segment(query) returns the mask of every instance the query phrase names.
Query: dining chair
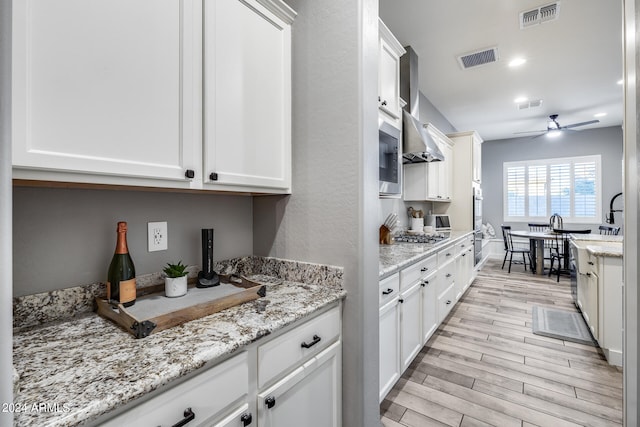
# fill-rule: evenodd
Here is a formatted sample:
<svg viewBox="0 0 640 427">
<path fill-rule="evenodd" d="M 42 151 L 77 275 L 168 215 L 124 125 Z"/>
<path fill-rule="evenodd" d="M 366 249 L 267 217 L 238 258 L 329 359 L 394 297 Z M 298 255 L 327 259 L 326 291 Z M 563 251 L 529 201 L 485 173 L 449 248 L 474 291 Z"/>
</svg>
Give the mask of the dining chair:
<svg viewBox="0 0 640 427">
<path fill-rule="evenodd" d="M 519 264 L 519 261 L 513 261 L 513 253 L 522 254 L 524 267 L 525 272 L 527 269 L 527 265 L 526 258 L 530 259 L 529 260 L 529 265 L 532 266 L 530 248 L 523 246 L 519 243 L 514 243 L 512 239 L 511 232 L 511 226 L 502 225 L 502 230 L 503 238 L 505 249 L 505 256 L 503 260 L 502 269 L 503 269 L 507 259 L 507 256 L 509 256 L 509 266 L 508 271 L 510 274 L 512 263 Z"/>
<path fill-rule="evenodd" d="M 549 278 L 554 271 L 557 276 L 557 282 L 559 282 L 560 273 L 570 273 L 568 261 L 569 252 L 568 254 L 569 236 L 571 234 L 591 234 L 591 229 L 579 229 L 575 230 L 565 229 L 554 229 L 555 237 L 552 241 L 551 260 L 549 271 Z M 558 262 L 557 267 L 554 269 L 555 260 Z"/>
<path fill-rule="evenodd" d="M 550 223 L 528 223 L 529 229 L 530 231 L 539 232 L 546 232 L 550 230 Z M 552 241 L 545 239 L 544 242 L 544 253 L 543 268 L 544 266 L 544 260 L 550 261 L 551 255 Z"/>
<path fill-rule="evenodd" d="M 601 235 L 618 235 L 620 231 L 620 229 L 622 228 L 613 226 L 612 226 L 603 225 L 599 226 L 599 231 Z"/>
</svg>

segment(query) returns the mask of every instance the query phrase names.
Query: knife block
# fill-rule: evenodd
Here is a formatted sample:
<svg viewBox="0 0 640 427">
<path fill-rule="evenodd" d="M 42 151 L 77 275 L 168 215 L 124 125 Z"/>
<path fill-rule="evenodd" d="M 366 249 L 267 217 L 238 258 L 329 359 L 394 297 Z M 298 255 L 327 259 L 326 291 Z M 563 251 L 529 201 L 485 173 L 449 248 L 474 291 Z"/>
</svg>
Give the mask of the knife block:
<svg viewBox="0 0 640 427">
<path fill-rule="evenodd" d="M 379 243 L 382 244 L 391 244 L 391 231 L 384 225 L 383 224 L 380 228 L 379 235 Z"/>
</svg>

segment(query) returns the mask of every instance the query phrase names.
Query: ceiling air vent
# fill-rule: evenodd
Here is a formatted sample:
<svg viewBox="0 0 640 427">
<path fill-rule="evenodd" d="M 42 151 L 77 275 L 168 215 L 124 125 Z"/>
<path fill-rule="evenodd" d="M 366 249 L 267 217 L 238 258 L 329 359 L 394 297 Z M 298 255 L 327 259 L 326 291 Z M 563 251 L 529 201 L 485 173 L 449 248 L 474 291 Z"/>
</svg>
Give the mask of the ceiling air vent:
<svg viewBox="0 0 640 427">
<path fill-rule="evenodd" d="M 532 108 L 539 107 L 541 106 L 543 101 L 540 99 L 536 99 L 538 100 L 533 100 L 525 102 L 519 103 L 517 105 L 518 110 L 522 110 Z"/>
<path fill-rule="evenodd" d="M 559 15 L 560 2 L 553 3 L 538 7 L 534 9 L 522 12 L 519 14 L 520 28 L 522 29 L 537 25 L 546 22 L 557 19 Z"/>
<path fill-rule="evenodd" d="M 459 56 L 458 60 L 462 68 L 466 69 L 495 62 L 499 59 L 497 47 L 486 49 Z"/>
</svg>

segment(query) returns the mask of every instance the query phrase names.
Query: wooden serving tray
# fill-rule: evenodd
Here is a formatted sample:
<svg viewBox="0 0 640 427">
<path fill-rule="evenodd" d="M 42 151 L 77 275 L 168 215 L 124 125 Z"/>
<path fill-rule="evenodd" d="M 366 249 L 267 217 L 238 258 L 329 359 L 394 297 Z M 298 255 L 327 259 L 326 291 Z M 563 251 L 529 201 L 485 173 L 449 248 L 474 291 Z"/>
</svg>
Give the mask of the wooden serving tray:
<svg viewBox="0 0 640 427">
<path fill-rule="evenodd" d="M 132 307 L 124 307 L 121 303 L 116 306 L 101 298 L 96 298 L 98 314 L 114 322 L 137 338 L 143 338 L 155 333 L 223 310 L 245 302 L 254 300 L 266 296 L 266 286 L 242 277 L 234 275 L 220 275 L 220 285 L 208 288 L 196 288 L 193 283 L 189 285 L 187 294 L 181 297 L 169 298 L 164 295 L 164 285 L 157 285 L 138 291 L 136 302 Z"/>
</svg>

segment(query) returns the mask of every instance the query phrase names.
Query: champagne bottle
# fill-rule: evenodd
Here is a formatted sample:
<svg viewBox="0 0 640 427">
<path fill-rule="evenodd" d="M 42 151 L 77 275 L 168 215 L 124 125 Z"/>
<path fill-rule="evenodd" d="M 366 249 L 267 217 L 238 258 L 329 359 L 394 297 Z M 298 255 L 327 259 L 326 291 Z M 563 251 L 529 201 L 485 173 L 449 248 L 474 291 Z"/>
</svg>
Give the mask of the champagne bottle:
<svg viewBox="0 0 640 427">
<path fill-rule="evenodd" d="M 126 307 L 132 306 L 135 302 L 136 296 L 136 291 L 135 268 L 131 257 L 128 250 L 126 238 L 127 226 L 127 222 L 118 222 L 117 227 L 117 239 L 116 248 L 108 271 L 107 292 L 107 300 L 114 304 L 121 304 Z"/>
</svg>

